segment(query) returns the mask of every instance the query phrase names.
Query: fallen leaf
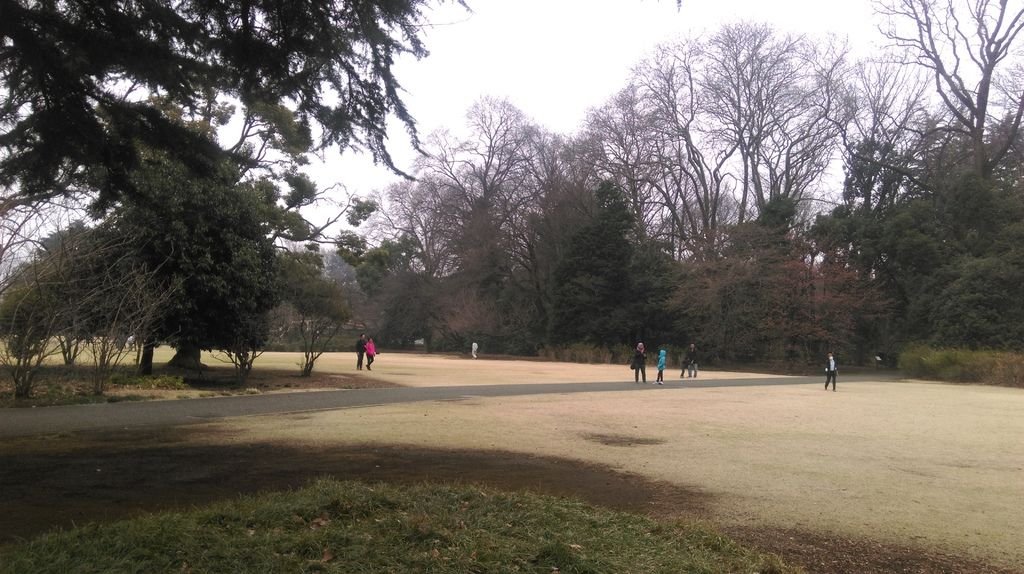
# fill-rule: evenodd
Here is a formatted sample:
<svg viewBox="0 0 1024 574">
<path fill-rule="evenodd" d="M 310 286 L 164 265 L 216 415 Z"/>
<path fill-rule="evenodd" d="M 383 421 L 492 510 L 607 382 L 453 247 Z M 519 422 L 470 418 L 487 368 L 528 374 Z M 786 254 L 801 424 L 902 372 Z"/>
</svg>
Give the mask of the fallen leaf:
<svg viewBox="0 0 1024 574">
<path fill-rule="evenodd" d="M 324 548 L 323 555 L 321 559 L 321 563 L 326 563 L 334 560 L 335 556 L 328 548 Z"/>
</svg>

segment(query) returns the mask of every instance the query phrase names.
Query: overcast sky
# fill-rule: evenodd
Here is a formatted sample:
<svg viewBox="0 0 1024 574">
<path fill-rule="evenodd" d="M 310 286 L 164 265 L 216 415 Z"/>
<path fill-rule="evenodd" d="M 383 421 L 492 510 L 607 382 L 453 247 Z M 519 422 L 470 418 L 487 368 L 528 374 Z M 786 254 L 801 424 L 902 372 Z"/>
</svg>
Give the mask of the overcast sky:
<svg viewBox="0 0 1024 574">
<path fill-rule="evenodd" d="M 404 99 L 416 120 L 421 137 L 441 127 L 461 131 L 467 109 L 483 95 L 506 98 L 548 130 L 568 134 L 575 133 L 589 109 L 600 105 L 625 85 L 630 69 L 662 42 L 713 32 L 726 23 L 744 21 L 769 23 L 778 29 L 817 36 L 832 33 L 848 39 L 853 53 L 866 54 L 878 45 L 877 23 L 870 0 L 684 0 L 678 10 L 675 0 L 466 0 L 471 12 L 452 2 L 428 12 L 425 39 L 430 55 L 422 60 L 403 59 L 396 65 L 396 75 L 406 91 Z M 322 186 L 340 183 L 351 193 L 365 195 L 398 179 L 382 167 L 374 167 L 367 157 L 347 152 L 340 162 L 335 155 L 310 171 Z M 395 125 L 389 147 L 400 167 L 409 168 L 413 157 L 404 130 Z"/>
</svg>

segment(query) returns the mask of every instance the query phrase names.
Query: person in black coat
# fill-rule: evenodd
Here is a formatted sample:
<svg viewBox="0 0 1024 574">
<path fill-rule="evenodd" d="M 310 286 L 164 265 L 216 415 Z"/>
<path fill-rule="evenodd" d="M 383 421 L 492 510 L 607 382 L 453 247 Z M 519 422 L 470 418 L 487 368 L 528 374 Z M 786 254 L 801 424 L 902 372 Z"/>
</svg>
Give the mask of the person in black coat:
<svg viewBox="0 0 1024 574">
<path fill-rule="evenodd" d="M 833 391 L 836 392 L 837 362 L 832 352 L 829 352 L 826 359 L 825 368 L 826 379 L 825 384 L 825 390 L 828 390 L 829 384 L 831 382 Z"/>
<path fill-rule="evenodd" d="M 682 378 L 688 372 L 690 378 L 696 378 L 698 373 L 698 354 L 694 343 L 691 343 L 688 348 L 682 363 L 683 369 L 680 376 Z"/>
<path fill-rule="evenodd" d="M 355 345 L 355 350 L 357 354 L 357 370 L 362 370 L 364 358 L 366 350 L 366 346 L 367 342 L 366 339 L 365 334 L 360 334 L 359 338 Z"/>
<path fill-rule="evenodd" d="M 641 342 L 636 346 L 631 366 L 634 371 L 635 382 L 640 382 L 641 375 L 643 379 L 643 382 L 646 383 L 646 372 L 645 370 L 646 354 L 644 343 Z"/>
</svg>

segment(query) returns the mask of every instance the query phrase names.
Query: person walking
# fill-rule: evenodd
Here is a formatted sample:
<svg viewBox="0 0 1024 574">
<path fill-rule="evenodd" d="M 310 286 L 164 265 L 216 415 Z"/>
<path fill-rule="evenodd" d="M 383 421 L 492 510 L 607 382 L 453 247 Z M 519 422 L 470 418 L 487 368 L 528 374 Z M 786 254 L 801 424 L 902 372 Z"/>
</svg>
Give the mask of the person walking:
<svg viewBox="0 0 1024 574">
<path fill-rule="evenodd" d="M 636 384 L 639 382 L 642 375 L 643 383 L 646 383 L 646 373 L 645 368 L 646 356 L 645 347 L 643 342 L 639 342 L 636 347 L 631 365 L 634 371 L 634 376 Z"/>
<path fill-rule="evenodd" d="M 683 378 L 687 371 L 690 378 L 696 378 L 698 371 L 698 355 L 694 343 L 691 343 L 686 352 L 683 362 L 683 370 L 679 378 Z"/>
<path fill-rule="evenodd" d="M 366 343 L 365 349 L 367 361 L 366 366 L 367 370 L 372 370 L 371 366 L 374 361 L 375 357 L 377 353 L 376 348 L 374 342 L 371 337 Z"/>
<path fill-rule="evenodd" d="M 476 342 L 472 342 L 471 348 L 472 358 L 477 360 L 478 356 L 478 345 Z"/>
<path fill-rule="evenodd" d="M 664 385 L 664 371 L 666 366 L 667 356 L 667 351 L 663 346 L 659 352 L 657 364 L 658 373 L 657 374 L 656 384 L 660 385 Z"/>
<path fill-rule="evenodd" d="M 366 352 L 366 345 L 367 343 L 365 334 L 361 333 L 355 345 L 355 350 L 357 354 L 357 370 L 362 370 L 365 352 Z"/>
<path fill-rule="evenodd" d="M 827 359 L 825 365 L 825 375 L 826 373 L 825 390 L 828 391 L 829 383 L 831 381 L 833 392 L 836 392 L 837 364 L 836 360 L 832 352 L 827 353 Z"/>
</svg>

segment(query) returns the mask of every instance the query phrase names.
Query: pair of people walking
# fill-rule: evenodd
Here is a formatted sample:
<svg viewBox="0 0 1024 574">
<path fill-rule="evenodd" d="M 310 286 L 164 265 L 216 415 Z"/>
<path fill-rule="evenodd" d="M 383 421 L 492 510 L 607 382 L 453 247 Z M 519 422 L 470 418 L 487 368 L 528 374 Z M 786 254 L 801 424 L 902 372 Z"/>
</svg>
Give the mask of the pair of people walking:
<svg viewBox="0 0 1024 574">
<path fill-rule="evenodd" d="M 355 345 L 355 349 L 357 354 L 357 370 L 362 370 L 365 356 L 367 370 L 372 370 L 371 366 L 374 361 L 377 352 L 372 338 L 367 339 L 366 334 L 361 334 Z"/>
<path fill-rule="evenodd" d="M 634 371 L 634 376 L 635 382 L 639 383 L 641 378 L 646 384 L 646 349 L 643 342 L 639 342 L 634 351 L 634 355 L 631 363 L 631 367 Z M 656 384 L 664 385 L 664 371 L 667 359 L 667 351 L 664 349 L 660 349 L 657 361 L 658 375 L 657 373 Z"/>
</svg>

